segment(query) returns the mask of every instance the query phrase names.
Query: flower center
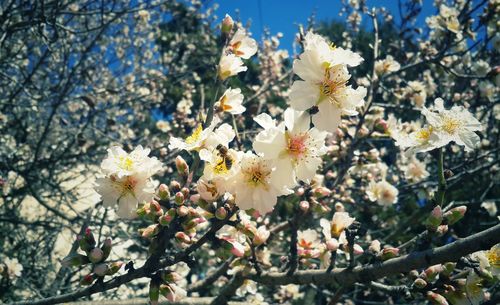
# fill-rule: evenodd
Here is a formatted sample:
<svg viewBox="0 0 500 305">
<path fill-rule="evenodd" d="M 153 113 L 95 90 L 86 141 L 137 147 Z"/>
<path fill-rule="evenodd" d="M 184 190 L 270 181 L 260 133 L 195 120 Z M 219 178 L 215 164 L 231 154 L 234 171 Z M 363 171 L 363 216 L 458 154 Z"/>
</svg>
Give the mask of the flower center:
<svg viewBox="0 0 500 305">
<path fill-rule="evenodd" d="M 341 96 L 338 95 L 346 88 L 346 86 L 348 79 L 345 79 L 340 69 L 331 68 L 327 67 L 325 70 L 324 80 L 319 84 L 320 96 L 320 103 L 323 99 L 327 99 L 333 104 L 340 108 L 342 103 L 337 99 Z"/>
<path fill-rule="evenodd" d="M 292 156 L 293 158 L 298 159 L 304 156 L 307 152 L 306 139 L 307 141 L 308 136 L 306 133 L 295 135 L 290 135 L 287 131 L 286 135 L 287 139 L 287 150 L 288 154 Z"/>
<path fill-rule="evenodd" d="M 138 182 L 135 178 L 131 176 L 125 177 L 125 178 L 121 180 L 117 180 L 116 176 L 112 175 L 110 178 L 113 183 L 116 190 L 120 193 L 120 197 L 126 196 L 128 194 L 134 195 L 134 189 Z"/>
<path fill-rule="evenodd" d="M 232 109 L 232 107 L 231 106 L 226 104 L 228 100 L 228 99 L 226 95 L 224 95 L 220 100 L 219 104 L 219 108 L 223 111 L 228 111 Z"/>
<path fill-rule="evenodd" d="M 500 268 L 500 246 L 496 246 L 491 249 L 492 250 L 486 251 L 486 256 L 490 265 L 495 268 Z"/>
<path fill-rule="evenodd" d="M 264 187 L 266 190 L 268 187 L 268 179 L 271 173 L 271 171 L 265 164 L 259 163 L 258 164 L 254 164 L 249 168 L 242 170 L 246 178 L 247 184 L 253 187 Z"/>
<path fill-rule="evenodd" d="M 119 167 L 122 169 L 129 171 L 132 169 L 134 161 L 128 156 L 124 157 L 125 156 L 121 156 L 120 158 L 119 156 Z"/>
<path fill-rule="evenodd" d="M 453 134 L 459 129 L 461 125 L 460 121 L 454 118 L 450 117 L 443 117 L 442 129 L 448 133 L 449 134 Z"/>
<path fill-rule="evenodd" d="M 188 144 L 192 144 L 199 140 L 200 136 L 201 138 L 201 133 L 203 129 L 201 124 L 200 123 L 190 136 L 187 137 L 185 141 Z"/>
<path fill-rule="evenodd" d="M 309 242 L 304 239 L 300 239 L 298 242 L 299 247 L 301 247 L 307 249 L 311 247 L 312 246 L 312 242 Z"/>
<path fill-rule="evenodd" d="M 429 128 L 423 128 L 416 132 L 416 139 L 422 144 L 428 142 L 429 139 L 432 133 L 432 127 L 427 127 Z"/>
</svg>

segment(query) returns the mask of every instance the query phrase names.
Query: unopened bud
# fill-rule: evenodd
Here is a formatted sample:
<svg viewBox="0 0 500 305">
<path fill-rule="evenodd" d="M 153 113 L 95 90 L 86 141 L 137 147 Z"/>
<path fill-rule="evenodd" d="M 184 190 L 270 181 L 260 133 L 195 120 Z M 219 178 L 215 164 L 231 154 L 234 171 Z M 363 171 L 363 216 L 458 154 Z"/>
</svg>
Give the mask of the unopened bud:
<svg viewBox="0 0 500 305">
<path fill-rule="evenodd" d="M 180 191 L 181 187 L 180 183 L 174 180 L 170 182 L 170 189 L 172 192 L 176 192 Z"/>
<path fill-rule="evenodd" d="M 304 195 L 305 191 L 303 187 L 299 187 L 295 192 L 295 193 L 297 196 L 301 196 Z"/>
<path fill-rule="evenodd" d="M 226 14 L 224 19 L 223 19 L 221 27 L 221 31 L 224 35 L 228 35 L 231 31 L 234 25 L 234 22 L 231 16 L 227 14 Z"/>
<path fill-rule="evenodd" d="M 331 194 L 331 192 L 328 188 L 321 186 L 313 189 L 314 196 L 317 198 L 322 198 L 327 196 Z"/>
<path fill-rule="evenodd" d="M 159 218 L 159 221 L 160 225 L 164 226 L 168 226 L 175 217 L 176 215 L 176 209 L 172 208 L 171 207 L 165 214 Z"/>
<path fill-rule="evenodd" d="M 396 257 L 399 255 L 399 249 L 397 248 L 392 247 L 388 247 L 383 249 L 382 250 L 381 255 L 381 259 L 385 261 L 386 260 Z"/>
<path fill-rule="evenodd" d="M 183 194 L 185 199 L 190 197 L 190 192 L 189 188 L 185 187 L 183 187 L 180 192 Z"/>
<path fill-rule="evenodd" d="M 429 267 L 425 270 L 424 271 L 422 275 L 428 282 L 431 282 L 435 280 L 439 273 L 443 271 L 444 269 L 442 265 L 440 264 L 436 265 L 434 265 Z"/>
<path fill-rule="evenodd" d="M 163 213 L 163 211 L 160 204 L 155 200 L 151 200 L 149 203 L 150 209 L 149 214 L 150 212 L 150 216 L 154 217 L 155 216 L 161 216 Z"/>
<path fill-rule="evenodd" d="M 175 234 L 175 238 L 176 238 L 178 242 L 183 243 L 190 243 L 191 241 L 190 237 L 186 234 L 183 232 L 178 232 Z"/>
<path fill-rule="evenodd" d="M 339 242 L 337 241 L 338 240 L 333 238 L 326 241 L 326 248 L 330 251 L 332 252 L 337 251 L 337 250 L 339 246 Z"/>
<path fill-rule="evenodd" d="M 449 225 L 452 225 L 459 221 L 459 220 L 463 218 L 467 210 L 467 207 L 465 206 L 458 206 L 444 213 L 444 216 L 447 221 L 448 226 Z"/>
<path fill-rule="evenodd" d="M 386 133 L 388 129 L 388 123 L 383 119 L 377 119 L 374 124 L 374 130 L 381 133 Z"/>
<path fill-rule="evenodd" d="M 100 263 L 102 264 L 98 264 L 94 267 L 93 272 L 98 276 L 105 276 L 107 272 L 108 268 L 106 264 L 104 263 Z"/>
<path fill-rule="evenodd" d="M 176 168 L 178 172 L 182 177 L 186 177 L 189 173 L 189 167 L 185 160 L 180 156 L 180 155 L 176 157 L 175 162 Z"/>
<path fill-rule="evenodd" d="M 188 215 L 189 211 L 189 209 L 185 206 L 181 206 L 177 208 L 177 215 L 181 216 L 179 217 L 183 217 L 187 215 Z"/>
<path fill-rule="evenodd" d="M 159 196 L 161 200 L 168 200 L 170 196 L 170 192 L 168 186 L 165 184 L 160 184 L 158 191 L 158 196 Z"/>
<path fill-rule="evenodd" d="M 104 255 L 103 251 L 99 248 L 95 248 L 91 250 L 89 254 L 89 258 L 92 263 L 97 263 L 103 260 Z"/>
<path fill-rule="evenodd" d="M 380 241 L 376 240 L 373 240 L 370 245 L 369 247 L 369 251 L 375 254 L 378 254 L 381 250 L 381 245 Z"/>
<path fill-rule="evenodd" d="M 109 238 L 107 238 L 104 242 L 101 248 L 101 249 L 103 252 L 103 256 L 102 260 L 104 261 L 105 260 L 109 257 L 112 247 L 112 240 Z"/>
<path fill-rule="evenodd" d="M 64 267 L 70 267 L 77 266 L 81 266 L 90 262 L 88 257 L 84 255 L 78 254 L 74 254 L 66 257 L 61 261 L 61 265 Z"/>
<path fill-rule="evenodd" d="M 429 291 L 428 293 L 427 291 L 427 296 L 428 300 L 437 305 L 449 305 L 449 304 L 445 298 L 441 295 L 440 294 Z"/>
<path fill-rule="evenodd" d="M 80 284 L 83 285 L 91 285 L 96 278 L 94 275 L 95 274 L 89 274 L 87 275 L 86 275 L 81 279 Z"/>
<path fill-rule="evenodd" d="M 310 205 L 308 201 L 302 200 L 299 204 L 300 209 L 304 212 L 307 212 L 309 209 Z"/>
<path fill-rule="evenodd" d="M 194 194 L 190 196 L 189 199 L 190 201 L 194 203 L 198 203 L 199 202 L 201 197 L 200 194 Z"/>
<path fill-rule="evenodd" d="M 344 212 L 345 210 L 345 208 L 343 204 L 339 202 L 338 202 L 336 203 L 335 204 L 335 211 L 338 212 Z"/>
<path fill-rule="evenodd" d="M 220 220 L 224 220 L 227 216 L 227 210 L 223 207 L 221 207 L 217 209 L 215 213 L 216 218 Z"/>
<path fill-rule="evenodd" d="M 452 274 L 451 273 L 455 270 L 456 263 L 450 262 L 446 262 L 448 263 L 443 264 L 443 271 L 441 273 L 443 276 L 448 277 Z"/>
<path fill-rule="evenodd" d="M 427 282 L 423 279 L 421 278 L 417 278 L 414 282 L 414 286 L 420 289 L 422 289 L 427 286 Z"/>
<path fill-rule="evenodd" d="M 153 224 L 144 229 L 140 229 L 140 233 L 142 237 L 147 238 L 151 238 L 158 234 L 160 229 L 158 225 L 159 224 Z"/>
<path fill-rule="evenodd" d="M 441 225 L 442 219 L 443 219 L 443 215 L 442 210 L 440 206 L 436 206 L 432 211 L 426 221 L 426 225 L 428 230 L 433 232 L 437 230 L 438 226 Z"/>
<path fill-rule="evenodd" d="M 122 266 L 123 266 L 123 262 L 112 262 L 108 267 L 108 271 L 107 269 L 106 275 L 112 275 L 119 271 Z"/>
<path fill-rule="evenodd" d="M 175 199 L 174 199 L 176 204 L 178 205 L 182 205 L 184 202 L 184 198 L 185 200 L 183 193 L 181 192 L 177 192 L 175 195 Z"/>
<path fill-rule="evenodd" d="M 438 236 L 442 236 L 446 234 L 448 231 L 448 225 L 441 225 L 437 228 L 436 232 Z"/>
</svg>

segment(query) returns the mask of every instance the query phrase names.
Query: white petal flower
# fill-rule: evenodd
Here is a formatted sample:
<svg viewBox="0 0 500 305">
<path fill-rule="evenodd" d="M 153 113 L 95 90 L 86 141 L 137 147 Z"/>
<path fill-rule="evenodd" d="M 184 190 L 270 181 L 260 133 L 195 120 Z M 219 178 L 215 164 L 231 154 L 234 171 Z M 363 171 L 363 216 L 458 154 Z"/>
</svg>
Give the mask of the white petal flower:
<svg viewBox="0 0 500 305">
<path fill-rule="evenodd" d="M 366 193 L 368 196 L 370 201 L 375 202 L 375 201 L 380 205 L 384 206 L 388 206 L 397 203 L 398 199 L 398 195 L 399 193 L 396 187 L 395 187 L 386 181 L 382 181 L 378 182 L 371 181 L 367 188 Z"/>
<path fill-rule="evenodd" d="M 17 278 L 19 278 L 21 275 L 23 268 L 23 267 L 19 262 L 17 258 L 6 258 L 2 261 L 0 261 L 0 269 L 1 267 L 2 262 L 6 267 L 6 271 L 0 272 L 0 276 L 4 274 L 6 274 L 11 281 L 15 282 Z"/>
<path fill-rule="evenodd" d="M 418 182 L 424 179 L 429 176 L 429 172 L 426 169 L 426 164 L 420 161 L 416 158 L 412 157 L 409 162 L 405 166 L 405 173 L 404 171 L 405 178 L 413 182 Z"/>
<path fill-rule="evenodd" d="M 324 219 L 320 219 L 320 224 L 323 229 L 323 233 L 327 241 L 328 240 L 334 238 L 339 238 L 342 232 L 352 224 L 355 220 L 355 218 L 349 216 L 349 213 L 345 212 L 335 212 L 331 221 Z"/>
<path fill-rule="evenodd" d="M 246 109 L 242 104 L 244 97 L 241 93 L 241 89 L 237 88 L 238 89 L 234 89 L 228 88 L 224 93 L 215 105 L 216 108 L 223 112 L 228 112 L 234 115 L 243 113 Z"/>
<path fill-rule="evenodd" d="M 318 106 L 319 112 L 313 115 L 313 122 L 316 128 L 331 132 L 335 131 L 339 124 L 341 115 L 358 115 L 357 108 L 363 105 L 366 94 L 366 88 L 360 86 L 356 90 L 347 84 L 351 76 L 347 69 L 347 65 L 353 66 L 359 64 L 358 60 L 353 58 L 355 53 L 337 48 L 333 50 L 323 41 L 315 36 L 306 43 L 306 49 L 294 63 L 293 70 L 302 80 L 295 81 L 291 88 L 290 97 L 291 107 L 297 110 L 304 111 L 314 106 Z"/>
<path fill-rule="evenodd" d="M 201 123 L 197 125 L 197 127 L 193 130 L 192 134 L 185 139 L 184 140 L 179 138 L 171 137 L 169 143 L 169 150 L 177 149 L 189 151 L 195 150 L 198 151 L 207 146 L 206 143 L 208 138 L 212 136 L 213 138 L 213 131 L 216 125 L 221 121 L 215 116 L 211 123 L 208 127 L 204 129 Z"/>
<path fill-rule="evenodd" d="M 148 157 L 151 149 L 145 149 L 139 145 L 129 154 L 124 151 L 121 147 L 115 146 L 108 149 L 108 157 L 102 161 L 101 166 L 102 172 L 106 175 L 115 175 L 119 178 L 126 176 L 138 174 L 145 177 L 150 177 L 160 170 L 162 166 L 160 161 L 155 157 Z"/>
<path fill-rule="evenodd" d="M 266 159 L 270 159 L 276 162 L 277 174 L 283 179 L 283 183 L 292 188 L 299 180 L 309 183 L 311 179 L 315 176 L 317 170 L 322 162 L 321 156 L 326 153 L 326 148 L 324 144 L 326 132 L 322 132 L 315 128 L 309 128 L 309 116 L 305 113 L 288 108 L 284 114 L 285 122 L 277 126 L 267 125 L 270 128 L 262 130 L 256 137 L 253 144 L 254 150 L 258 153 L 262 154 Z"/>
<path fill-rule="evenodd" d="M 221 80 L 224 80 L 231 76 L 237 75 L 238 73 L 246 71 L 247 69 L 243 62 L 240 58 L 233 54 L 228 54 L 230 55 L 223 55 L 219 63 L 218 75 Z"/>
<path fill-rule="evenodd" d="M 258 48 L 257 43 L 255 40 L 249 37 L 244 29 L 241 28 L 236 31 L 229 43 L 228 50 L 233 54 L 244 59 L 248 59 L 256 53 Z"/>
<path fill-rule="evenodd" d="M 149 201 L 154 198 L 155 190 L 155 185 L 150 178 L 146 178 L 139 176 L 128 176 L 121 178 L 111 175 L 112 176 L 96 179 L 96 191 L 101 195 L 104 207 L 111 207 L 118 205 L 117 211 L 116 212 L 119 217 L 129 219 L 136 217 L 136 210 L 137 204 L 145 201 Z"/>
<path fill-rule="evenodd" d="M 471 113 L 461 106 L 454 106 L 448 110 L 444 109 L 443 100 L 439 98 L 435 100 L 435 106 L 432 111 L 424 107 L 422 112 L 433 129 L 433 133 L 436 137 L 435 141 L 437 148 L 446 145 L 450 142 L 454 142 L 459 145 L 465 146 L 465 151 L 471 151 L 479 145 L 480 138 L 474 131 L 480 131 L 482 128 L 481 124 Z"/>
<path fill-rule="evenodd" d="M 377 60 L 374 65 L 376 73 L 380 75 L 386 74 L 386 73 L 398 71 L 400 68 L 400 64 L 390 55 L 388 55 L 385 59 L 381 60 Z"/>
<path fill-rule="evenodd" d="M 242 157 L 240 164 L 240 171 L 231 179 L 230 192 L 234 194 L 235 198 L 235 202 L 237 206 L 244 210 L 250 209 L 254 209 L 263 214 L 272 211 L 277 201 L 277 197 L 291 193 L 280 180 L 276 175 L 273 164 L 267 160 L 250 152 L 246 152 Z"/>
</svg>

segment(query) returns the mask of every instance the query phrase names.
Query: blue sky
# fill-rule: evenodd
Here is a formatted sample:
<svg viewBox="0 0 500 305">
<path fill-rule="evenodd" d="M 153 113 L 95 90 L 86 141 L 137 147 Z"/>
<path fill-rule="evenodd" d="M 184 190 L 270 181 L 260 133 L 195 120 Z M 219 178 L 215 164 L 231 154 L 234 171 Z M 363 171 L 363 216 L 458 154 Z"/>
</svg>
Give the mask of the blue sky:
<svg viewBox="0 0 500 305">
<path fill-rule="evenodd" d="M 284 35 L 282 42 L 282 47 L 291 50 L 295 32 L 298 24 L 307 24 L 307 20 L 311 13 L 316 11 L 316 21 L 337 19 L 338 20 L 345 20 L 345 16 L 339 17 L 341 6 L 341 0 L 214 0 L 220 5 L 217 14 L 221 19 L 227 13 L 235 17 L 235 11 L 239 8 L 241 20 L 245 23 L 248 19 L 252 20 L 251 30 L 254 37 L 258 39 L 261 37 L 263 28 L 268 27 L 274 35 L 281 31 Z M 399 18 L 397 0 L 367 0 L 368 6 L 385 7 L 392 12 L 397 21 Z M 423 0 L 423 10 L 418 21 L 419 24 L 423 24 L 426 16 L 433 14 L 436 10 L 433 6 L 433 1 L 429 0 Z M 370 22 L 367 18 L 362 22 Z"/>
</svg>

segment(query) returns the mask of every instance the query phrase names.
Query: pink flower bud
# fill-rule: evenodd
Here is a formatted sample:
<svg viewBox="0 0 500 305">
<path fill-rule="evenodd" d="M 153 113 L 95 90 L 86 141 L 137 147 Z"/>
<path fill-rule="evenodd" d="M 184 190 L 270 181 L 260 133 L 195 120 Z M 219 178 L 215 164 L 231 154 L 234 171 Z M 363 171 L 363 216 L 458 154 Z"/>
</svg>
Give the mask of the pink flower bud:
<svg viewBox="0 0 500 305">
<path fill-rule="evenodd" d="M 178 242 L 183 243 L 190 243 L 191 241 L 190 237 L 186 234 L 183 232 L 178 232 L 175 234 L 175 238 L 176 238 Z"/>
<path fill-rule="evenodd" d="M 184 177 L 188 175 L 189 173 L 189 167 L 185 160 L 179 155 L 178 155 L 175 160 L 175 162 L 176 168 L 179 174 L 180 175 Z"/>
<path fill-rule="evenodd" d="M 108 268 L 106 264 L 104 263 L 100 263 L 102 264 L 98 264 L 94 267 L 93 271 L 96 275 L 101 276 L 105 276 L 107 272 Z"/>
<path fill-rule="evenodd" d="M 370 245 L 369 248 L 369 250 L 373 253 L 378 254 L 381 250 L 381 245 L 380 241 L 376 240 L 373 240 Z"/>
<path fill-rule="evenodd" d="M 245 247 L 241 244 L 238 242 L 233 242 L 232 245 L 231 253 L 236 256 L 239 257 L 243 257 L 245 252 Z"/>
<path fill-rule="evenodd" d="M 421 278 L 417 278 L 414 282 L 414 286 L 420 289 L 421 289 L 427 286 L 427 282 L 423 279 Z"/>
<path fill-rule="evenodd" d="M 222 22 L 221 28 L 221 32 L 226 35 L 230 33 L 234 25 L 234 22 L 231 16 L 227 14 L 226 13 L 225 17 Z"/>
<path fill-rule="evenodd" d="M 177 215 L 180 215 L 178 216 L 183 217 L 189 214 L 189 209 L 185 206 L 181 206 L 177 208 Z"/>
<path fill-rule="evenodd" d="M 448 232 L 448 225 L 441 225 L 437 228 L 436 233 L 439 235 L 437 236 L 442 236 Z"/>
<path fill-rule="evenodd" d="M 257 246 L 264 244 L 266 242 L 270 235 L 270 231 L 264 226 L 260 226 L 256 231 L 253 240 L 253 244 Z"/>
<path fill-rule="evenodd" d="M 397 248 L 392 247 L 389 247 L 382 249 L 381 256 L 382 260 L 387 260 L 398 256 L 399 254 L 399 249 Z"/>
<path fill-rule="evenodd" d="M 330 195 L 331 193 L 331 192 L 328 188 L 321 186 L 313 189 L 313 192 L 316 198 L 322 198 Z"/>
<path fill-rule="evenodd" d="M 175 199 L 174 199 L 176 204 L 178 205 L 182 205 L 184 202 L 184 194 L 181 192 L 177 192 L 175 195 Z"/>
<path fill-rule="evenodd" d="M 158 196 L 159 194 L 160 199 L 164 200 L 168 200 L 170 196 L 170 192 L 168 186 L 164 184 L 160 184 L 158 191 Z"/>
<path fill-rule="evenodd" d="M 180 191 L 181 187 L 180 183 L 174 180 L 170 182 L 170 189 L 172 192 L 176 192 Z"/>
<path fill-rule="evenodd" d="M 215 215 L 217 219 L 222 220 L 226 218 L 227 216 L 227 211 L 224 207 L 220 207 L 216 210 Z"/>
<path fill-rule="evenodd" d="M 337 250 L 339 246 L 339 242 L 337 241 L 338 240 L 333 238 L 326 241 L 326 248 L 330 251 L 332 252 Z"/>
<path fill-rule="evenodd" d="M 364 251 L 362 247 L 358 244 L 354 244 L 353 251 L 354 255 L 360 255 L 364 253 Z"/>
<path fill-rule="evenodd" d="M 344 212 L 345 210 L 344 205 L 342 203 L 338 202 L 336 203 L 335 204 L 335 208 L 336 212 Z"/>
<path fill-rule="evenodd" d="M 310 206 L 308 201 L 302 200 L 304 201 L 300 201 L 299 205 L 300 209 L 304 212 L 307 212 L 308 211 Z"/>
<path fill-rule="evenodd" d="M 449 304 L 445 298 L 441 295 L 440 294 L 429 291 L 427 293 L 427 297 L 429 301 L 430 301 L 434 304 L 439 305 L 449 305 Z"/>
<path fill-rule="evenodd" d="M 388 129 L 388 124 L 385 120 L 381 119 L 377 119 L 375 122 L 374 126 L 374 130 L 381 133 L 386 133 Z"/>
<path fill-rule="evenodd" d="M 452 225 L 459 221 L 459 220 L 463 218 L 466 212 L 467 208 L 466 206 L 459 206 L 447 211 L 444 215 L 445 219 L 446 217 L 447 223 L 448 225 Z"/>
<path fill-rule="evenodd" d="M 201 197 L 199 194 L 194 194 L 190 196 L 190 201 L 194 203 L 198 203 Z"/>
<path fill-rule="evenodd" d="M 301 196 L 304 195 L 305 191 L 303 187 L 299 187 L 295 192 L 295 193 L 297 196 Z"/>
<path fill-rule="evenodd" d="M 443 266 L 440 264 L 436 265 L 434 265 L 429 267 L 423 272 L 422 277 L 423 277 L 429 282 L 430 282 L 435 280 L 438 274 L 444 270 Z"/>
<path fill-rule="evenodd" d="M 429 216 L 426 221 L 426 223 L 428 230 L 433 231 L 433 232 L 437 230 L 437 227 L 441 224 L 443 217 L 443 215 L 442 210 L 440 206 L 436 206 L 433 210 Z"/>
<path fill-rule="evenodd" d="M 159 230 L 159 225 L 157 224 L 153 224 L 142 230 L 141 235 L 142 237 L 147 238 L 151 238 L 156 235 L 158 234 Z"/>
<path fill-rule="evenodd" d="M 96 263 L 100 262 L 103 258 L 104 254 L 102 250 L 99 248 L 95 248 L 91 250 L 89 254 L 89 259 L 92 263 Z"/>
<path fill-rule="evenodd" d="M 80 284 L 83 285 L 91 285 L 96 278 L 93 274 L 90 274 L 86 275 L 81 279 Z"/>
</svg>

